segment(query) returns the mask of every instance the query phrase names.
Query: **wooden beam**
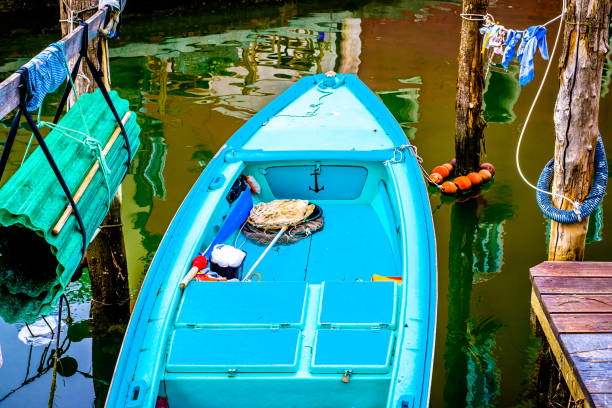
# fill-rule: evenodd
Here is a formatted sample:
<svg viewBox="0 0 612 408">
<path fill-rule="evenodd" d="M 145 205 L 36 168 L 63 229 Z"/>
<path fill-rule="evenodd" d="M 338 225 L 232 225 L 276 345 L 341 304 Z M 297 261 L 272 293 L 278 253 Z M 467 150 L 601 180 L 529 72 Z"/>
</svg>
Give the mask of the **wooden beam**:
<svg viewBox="0 0 612 408">
<path fill-rule="evenodd" d="M 0 120 L 4 117 L 19 105 L 19 94 L 18 89 L 20 78 L 18 74 L 14 73 L 0 84 Z M 65 44 L 65 54 L 68 61 L 78 54 L 81 48 L 81 42 L 83 26 L 78 26 L 74 31 L 65 36 L 62 40 Z M 98 10 L 93 16 L 86 21 L 88 24 L 88 35 L 89 41 L 97 37 L 99 29 L 104 25 L 106 10 Z"/>
<path fill-rule="evenodd" d="M 553 355 L 554 355 L 565 380 L 572 397 L 576 401 L 584 401 L 584 408 L 595 406 L 591 401 L 586 398 L 589 395 L 584 392 L 586 388 L 576 373 L 575 368 L 570 360 L 567 359 L 565 351 L 557 336 L 547 318 L 545 312 L 541 306 L 540 300 L 534 290 L 532 290 L 531 299 L 531 306 L 542 328 Z"/>
</svg>

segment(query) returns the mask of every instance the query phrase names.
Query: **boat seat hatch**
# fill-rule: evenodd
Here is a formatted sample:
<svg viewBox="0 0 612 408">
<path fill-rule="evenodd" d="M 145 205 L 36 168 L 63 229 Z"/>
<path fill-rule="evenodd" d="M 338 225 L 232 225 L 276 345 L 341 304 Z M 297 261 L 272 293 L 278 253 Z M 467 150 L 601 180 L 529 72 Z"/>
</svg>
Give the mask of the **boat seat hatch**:
<svg viewBox="0 0 612 408">
<path fill-rule="evenodd" d="M 303 327 L 304 321 L 307 286 L 306 282 L 191 282 L 185 291 L 177 316 L 176 327 L 192 326 L 209 327 L 270 327 L 274 326 L 291 327 Z"/>
<path fill-rule="evenodd" d="M 364 326 L 395 329 L 396 325 L 398 286 L 395 282 L 353 282 L 325 281 L 322 286 L 318 318 L 317 322 L 319 327 L 331 326 L 336 327 L 353 327 L 358 328 Z"/>
<path fill-rule="evenodd" d="M 389 369 L 393 342 L 393 330 L 340 329 L 321 329 L 317 331 L 311 364 L 310 371 L 314 373 L 345 373 L 348 369 L 353 373 L 387 373 Z"/>
<path fill-rule="evenodd" d="M 195 373 L 200 372 L 226 372 L 230 374 L 242 372 L 297 372 L 298 353 L 300 342 L 300 329 L 281 329 L 277 330 L 268 328 L 236 329 L 204 329 L 182 328 L 175 330 L 171 343 L 166 369 L 169 372 Z"/>
</svg>

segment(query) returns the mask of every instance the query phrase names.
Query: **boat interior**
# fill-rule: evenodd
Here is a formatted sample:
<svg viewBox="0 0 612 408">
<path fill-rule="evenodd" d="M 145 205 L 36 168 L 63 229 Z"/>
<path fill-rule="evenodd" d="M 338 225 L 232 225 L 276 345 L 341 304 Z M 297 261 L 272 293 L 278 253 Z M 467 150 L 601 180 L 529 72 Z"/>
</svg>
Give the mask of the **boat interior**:
<svg viewBox="0 0 612 408">
<path fill-rule="evenodd" d="M 247 190 L 242 193 L 251 195 L 253 204 L 279 199 L 305 199 L 319 206 L 323 211 L 324 225 L 322 229 L 294 243 L 274 245 L 254 271 L 259 275 L 249 281 L 219 282 L 190 281 L 179 300 L 167 348 L 164 372 L 158 394 L 181 406 L 231 407 L 386 407 L 390 385 L 401 304 L 402 286 L 394 281 L 372 281 L 373 276 L 403 277 L 398 201 L 386 166 L 379 161 L 315 160 L 265 162 L 257 161 L 235 164 L 218 180 L 213 180 L 209 189 L 220 189 L 220 198 L 208 223 L 202 242 L 208 245 L 232 216 L 233 203 L 225 198 L 240 175 L 252 175 L 262 189 L 257 195 Z M 224 242 L 242 249 L 247 254 L 239 278 L 248 270 L 267 247 L 249 240 L 238 227 Z"/>
</svg>

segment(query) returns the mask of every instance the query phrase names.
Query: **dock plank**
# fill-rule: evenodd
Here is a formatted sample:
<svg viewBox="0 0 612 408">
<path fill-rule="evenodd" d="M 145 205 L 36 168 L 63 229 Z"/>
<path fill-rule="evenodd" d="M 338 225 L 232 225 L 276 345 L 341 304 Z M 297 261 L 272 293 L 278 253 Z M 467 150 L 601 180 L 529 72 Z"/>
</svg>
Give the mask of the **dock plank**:
<svg viewBox="0 0 612 408">
<path fill-rule="evenodd" d="M 589 393 L 612 393 L 612 358 L 612 334 L 591 333 L 587 334 L 564 334 L 560 335 L 561 340 L 564 344 L 573 364 L 580 373 L 582 379 Z"/>
<path fill-rule="evenodd" d="M 541 299 L 549 313 L 612 313 L 612 295 L 608 294 L 589 294 L 585 295 L 571 294 L 553 294 L 549 295 L 541 295 Z"/>
<path fill-rule="evenodd" d="M 593 394 L 592 397 L 595 407 L 600 408 L 607 408 L 612 407 L 612 394 L 607 393 L 605 394 Z"/>
<path fill-rule="evenodd" d="M 612 313 L 580 313 L 576 314 L 572 313 L 557 313 L 549 315 L 553 324 L 556 328 L 559 334 L 566 333 L 612 333 Z"/>
<path fill-rule="evenodd" d="M 530 269 L 531 280 L 533 284 L 532 299 L 532 308 L 541 326 L 574 400 L 584 400 L 586 407 L 612 407 L 612 263 L 594 262 L 544 262 Z"/>
<path fill-rule="evenodd" d="M 534 277 L 533 282 L 537 288 L 540 294 L 588 294 L 592 293 L 607 294 L 612 293 L 612 278 L 605 278 L 599 277 L 595 278 L 587 277 L 583 277 L 579 278 L 575 277 Z"/>
<path fill-rule="evenodd" d="M 552 276 L 579 277 L 612 277 L 612 263 L 606 262 L 553 262 L 547 261 L 535 266 L 530 269 L 531 276 Z"/>
</svg>

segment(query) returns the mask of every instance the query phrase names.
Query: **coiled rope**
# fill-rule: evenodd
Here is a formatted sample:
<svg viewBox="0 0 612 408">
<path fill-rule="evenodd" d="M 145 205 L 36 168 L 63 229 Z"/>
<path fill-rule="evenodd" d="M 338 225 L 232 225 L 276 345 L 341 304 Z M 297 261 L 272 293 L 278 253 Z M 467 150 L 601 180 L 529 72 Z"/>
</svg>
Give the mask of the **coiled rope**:
<svg viewBox="0 0 612 408">
<path fill-rule="evenodd" d="M 595 153 L 594 177 L 593 184 L 586 199 L 582 202 L 577 210 L 562 210 L 555 207 L 548 196 L 540 191 L 549 191 L 554 173 L 554 158 L 549 161 L 542 172 L 538 181 L 538 191 L 536 195 L 537 202 L 541 210 L 546 216 L 559 223 L 574 223 L 582 221 L 582 219 L 592 213 L 599 205 L 604 195 L 607 183 L 608 173 L 608 169 L 605 151 L 602 140 L 601 135 L 599 135 Z"/>
</svg>

